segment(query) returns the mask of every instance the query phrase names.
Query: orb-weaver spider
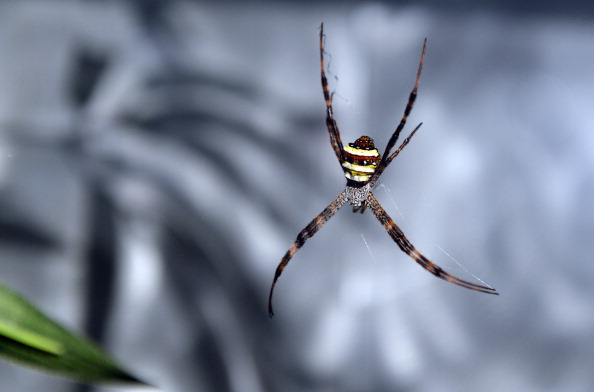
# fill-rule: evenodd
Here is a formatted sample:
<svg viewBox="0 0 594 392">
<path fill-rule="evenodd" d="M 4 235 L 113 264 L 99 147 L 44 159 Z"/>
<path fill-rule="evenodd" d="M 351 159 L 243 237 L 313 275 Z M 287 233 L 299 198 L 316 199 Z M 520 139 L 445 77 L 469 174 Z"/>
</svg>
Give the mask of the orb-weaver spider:
<svg viewBox="0 0 594 392">
<path fill-rule="evenodd" d="M 333 117 L 332 96 L 329 92 L 328 82 L 325 74 L 324 57 L 324 35 L 322 22 L 320 29 L 319 40 L 321 81 L 326 107 L 326 123 L 330 138 L 331 145 L 347 179 L 346 189 L 301 231 L 280 262 L 275 272 L 269 295 L 268 308 L 269 316 L 273 317 L 272 300 L 273 292 L 277 281 L 290 260 L 303 245 L 305 241 L 315 235 L 320 228 L 347 202 L 353 206 L 353 212 L 359 212 L 363 213 L 366 207 L 370 209 L 400 249 L 433 275 L 452 283 L 468 289 L 488 294 L 498 295 L 497 291 L 490 287 L 475 284 L 456 277 L 448 273 L 425 257 L 411 244 L 402 231 L 384 210 L 371 191 L 384 170 L 409 142 L 422 123 L 418 125 L 394 152 L 390 154 L 404 126 L 416 100 L 418 87 L 426 51 L 426 38 L 425 40 L 414 86 L 410 94 L 402 119 L 389 140 L 382 157 L 379 153 L 372 138 L 363 136 L 344 147 L 341 140 L 339 129 Z"/>
</svg>

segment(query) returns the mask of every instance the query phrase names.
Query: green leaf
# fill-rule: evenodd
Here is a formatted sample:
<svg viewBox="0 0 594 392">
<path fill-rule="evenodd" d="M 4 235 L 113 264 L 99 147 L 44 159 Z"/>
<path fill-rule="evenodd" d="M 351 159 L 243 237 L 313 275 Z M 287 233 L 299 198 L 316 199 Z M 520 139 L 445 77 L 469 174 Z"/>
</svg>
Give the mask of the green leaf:
<svg viewBox="0 0 594 392">
<path fill-rule="evenodd" d="M 62 376 L 90 383 L 130 383 L 147 385 L 121 368 L 95 345 L 74 335 L 44 315 L 26 300 L 6 287 L 0 284 L 0 354 L 8 359 Z"/>
<path fill-rule="evenodd" d="M 10 322 L 0 320 L 0 336 L 10 339 L 14 341 L 49 354 L 60 355 L 64 353 L 64 347 L 59 343 L 29 330 L 20 327 Z"/>
</svg>

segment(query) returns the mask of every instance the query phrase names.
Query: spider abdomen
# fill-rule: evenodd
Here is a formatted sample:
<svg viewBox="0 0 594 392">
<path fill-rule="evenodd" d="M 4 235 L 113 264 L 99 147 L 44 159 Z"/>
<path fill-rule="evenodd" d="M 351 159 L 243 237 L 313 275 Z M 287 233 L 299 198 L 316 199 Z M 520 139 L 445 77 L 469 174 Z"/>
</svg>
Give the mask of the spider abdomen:
<svg viewBox="0 0 594 392">
<path fill-rule="evenodd" d="M 375 146 L 373 139 L 367 136 L 362 136 L 354 142 L 344 146 L 343 153 L 344 159 L 341 163 L 344 171 L 345 177 L 350 181 L 361 184 L 368 182 L 378 166 L 381 159 L 381 155 Z"/>
</svg>

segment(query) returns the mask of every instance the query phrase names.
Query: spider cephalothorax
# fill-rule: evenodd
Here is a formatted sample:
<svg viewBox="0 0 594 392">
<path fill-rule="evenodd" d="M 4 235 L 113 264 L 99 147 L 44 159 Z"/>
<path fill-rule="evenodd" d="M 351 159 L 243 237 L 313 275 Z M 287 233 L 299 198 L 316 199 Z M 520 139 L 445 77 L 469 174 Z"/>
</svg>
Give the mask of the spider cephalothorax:
<svg viewBox="0 0 594 392">
<path fill-rule="evenodd" d="M 410 94 L 402 119 L 389 140 L 382 157 L 371 138 L 363 135 L 354 142 L 343 147 L 339 129 L 333 117 L 332 98 L 329 89 L 324 67 L 324 39 L 323 23 L 320 27 L 319 41 L 321 80 L 326 107 L 326 122 L 330 138 L 331 145 L 347 179 L 346 189 L 302 230 L 283 257 L 276 270 L 269 295 L 268 307 L 269 315 L 273 317 L 272 300 L 275 284 L 290 260 L 307 239 L 311 238 L 344 204 L 348 203 L 353 206 L 353 211 L 363 213 L 366 207 L 370 209 L 389 235 L 403 251 L 425 269 L 439 278 L 468 289 L 484 293 L 499 295 L 495 289 L 465 281 L 450 274 L 424 256 L 411 244 L 402 231 L 390 217 L 376 199 L 371 190 L 385 169 L 408 143 L 421 125 L 420 123 L 393 153 L 390 153 L 405 125 L 416 99 L 418 86 L 425 55 L 426 44 L 425 40 L 418 70 L 414 86 Z"/>
</svg>

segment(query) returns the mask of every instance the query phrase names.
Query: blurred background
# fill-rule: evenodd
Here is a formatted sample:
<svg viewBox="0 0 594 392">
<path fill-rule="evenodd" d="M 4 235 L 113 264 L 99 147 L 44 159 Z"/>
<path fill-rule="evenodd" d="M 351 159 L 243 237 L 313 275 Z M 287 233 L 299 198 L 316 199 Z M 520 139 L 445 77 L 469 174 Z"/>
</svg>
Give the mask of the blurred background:
<svg viewBox="0 0 594 392">
<path fill-rule="evenodd" d="M 0 15 L 0 280 L 23 294 L 59 322 L 94 339 L 136 375 L 166 391 L 380 391 L 594 391 L 594 209 L 591 204 L 594 191 L 594 4 L 590 1 L 547 2 L 525 1 L 326 2 L 64 1 L 2 1 Z M 344 188 L 345 180 L 328 141 L 319 73 L 318 33 L 321 20 L 325 23 L 328 74 L 334 95 L 335 113 L 345 144 L 367 133 L 382 151 L 400 118 L 414 81 L 424 37 L 429 43 L 418 99 L 405 133 L 423 121 L 420 131 L 384 174 L 374 193 L 418 249 L 449 272 L 476 283 L 486 282 L 502 294 L 498 297 L 468 291 L 433 277 L 401 252 L 370 213 L 354 214 L 346 206 L 297 253 L 276 286 L 274 319 L 267 318 L 266 301 L 275 268 L 297 233 Z M 118 391 L 126 388 L 90 387 L 0 362 L 1 391 Z"/>
</svg>

